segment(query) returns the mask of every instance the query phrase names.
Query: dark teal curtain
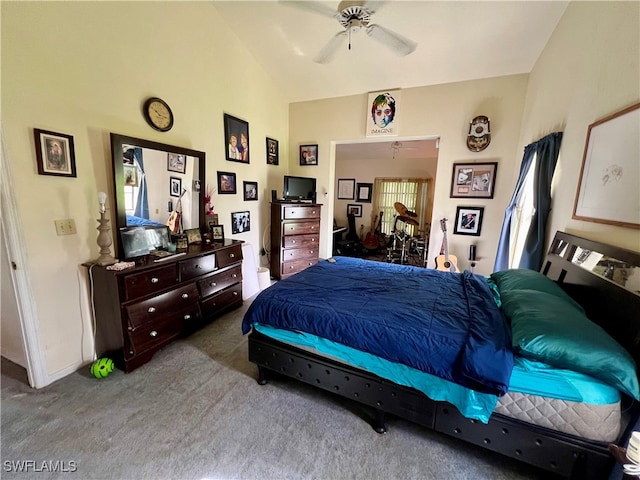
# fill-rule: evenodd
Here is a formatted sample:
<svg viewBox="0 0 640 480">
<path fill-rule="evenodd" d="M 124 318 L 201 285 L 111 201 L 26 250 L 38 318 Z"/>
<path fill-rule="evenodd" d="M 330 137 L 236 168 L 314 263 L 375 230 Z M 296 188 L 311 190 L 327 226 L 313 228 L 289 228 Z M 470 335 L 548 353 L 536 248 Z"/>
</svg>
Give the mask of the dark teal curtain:
<svg viewBox="0 0 640 480">
<path fill-rule="evenodd" d="M 520 264 L 513 268 L 523 268 L 535 270 L 540 270 L 544 257 L 544 247 L 546 226 L 551 206 L 551 183 L 557 162 L 563 134 L 561 131 L 546 136 L 536 142 L 526 146 L 517 183 L 511 200 L 506 210 L 493 271 L 509 269 L 509 261 L 511 222 L 517 202 L 535 158 L 534 183 L 534 207 L 535 211 L 526 238 Z"/>
<path fill-rule="evenodd" d="M 145 219 L 149 219 L 148 194 L 146 179 L 144 172 L 142 149 L 139 147 L 134 147 L 134 162 L 138 167 L 140 171 L 140 178 L 138 196 L 134 215 Z"/>
</svg>

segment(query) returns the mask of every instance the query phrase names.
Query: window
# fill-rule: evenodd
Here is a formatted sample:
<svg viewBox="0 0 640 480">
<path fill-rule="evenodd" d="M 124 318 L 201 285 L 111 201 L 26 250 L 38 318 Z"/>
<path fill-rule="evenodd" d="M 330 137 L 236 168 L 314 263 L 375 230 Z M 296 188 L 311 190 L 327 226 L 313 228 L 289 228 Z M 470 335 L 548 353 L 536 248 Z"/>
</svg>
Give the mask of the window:
<svg viewBox="0 0 640 480">
<path fill-rule="evenodd" d="M 511 220 L 510 241 L 511 249 L 509 263 L 509 268 L 517 268 L 520 264 L 525 244 L 535 212 L 534 195 L 534 175 L 536 168 L 537 156 L 535 153 L 529 169 L 526 175 L 522 188 L 518 195 Z"/>
<path fill-rule="evenodd" d="M 428 209 L 430 179 L 375 178 L 374 186 L 373 213 L 378 215 L 382 212 L 381 231 L 386 234 L 391 234 L 395 228 L 403 230 L 412 237 L 422 231 L 428 235 L 429 227 L 427 215 Z M 418 217 L 412 217 L 419 225 L 414 225 L 398 220 L 397 217 L 401 216 L 395 207 L 395 203 L 401 203 L 410 211 L 416 213 Z"/>
</svg>

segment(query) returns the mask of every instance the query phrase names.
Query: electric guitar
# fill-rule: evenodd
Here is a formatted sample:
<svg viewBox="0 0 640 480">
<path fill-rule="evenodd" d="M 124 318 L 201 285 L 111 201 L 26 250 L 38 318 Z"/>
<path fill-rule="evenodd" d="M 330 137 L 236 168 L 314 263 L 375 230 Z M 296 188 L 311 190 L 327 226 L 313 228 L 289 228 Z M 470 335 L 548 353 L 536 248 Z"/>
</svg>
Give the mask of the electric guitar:
<svg viewBox="0 0 640 480">
<path fill-rule="evenodd" d="M 459 269 L 457 265 L 457 257 L 454 255 L 449 255 L 448 251 L 447 234 L 447 230 L 446 226 L 447 218 L 440 219 L 441 227 L 443 234 L 443 242 L 441 250 L 441 254 L 437 256 L 435 260 L 436 264 L 436 269 L 442 271 L 449 271 L 455 273 L 459 273 Z"/>
<path fill-rule="evenodd" d="M 180 233 L 181 229 L 181 200 L 182 196 L 186 193 L 186 189 L 183 189 L 182 193 L 178 199 L 176 204 L 176 208 L 171 212 L 169 218 L 166 223 L 171 233 L 176 234 Z"/>
</svg>

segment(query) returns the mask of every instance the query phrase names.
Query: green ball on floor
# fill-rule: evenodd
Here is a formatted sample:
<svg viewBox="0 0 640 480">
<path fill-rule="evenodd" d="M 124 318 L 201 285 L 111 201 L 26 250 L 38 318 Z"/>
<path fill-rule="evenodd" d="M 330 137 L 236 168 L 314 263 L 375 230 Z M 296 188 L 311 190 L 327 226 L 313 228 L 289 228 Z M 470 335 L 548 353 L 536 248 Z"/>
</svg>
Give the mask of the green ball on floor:
<svg viewBox="0 0 640 480">
<path fill-rule="evenodd" d="M 100 358 L 95 361 L 92 365 L 90 370 L 93 377 L 100 379 L 107 377 L 114 369 L 114 364 L 112 360 L 108 358 Z"/>
</svg>

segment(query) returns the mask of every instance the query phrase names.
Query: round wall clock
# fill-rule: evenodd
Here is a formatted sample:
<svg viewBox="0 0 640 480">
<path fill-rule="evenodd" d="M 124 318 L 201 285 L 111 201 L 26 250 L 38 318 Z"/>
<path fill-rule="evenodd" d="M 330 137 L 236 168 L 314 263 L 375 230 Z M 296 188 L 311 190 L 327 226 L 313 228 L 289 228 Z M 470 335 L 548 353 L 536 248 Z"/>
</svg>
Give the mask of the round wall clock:
<svg viewBox="0 0 640 480">
<path fill-rule="evenodd" d="M 467 138 L 467 146 L 471 151 L 478 152 L 487 148 L 491 141 L 490 124 L 489 118 L 485 116 L 476 116 L 470 123 L 469 132 Z"/>
<path fill-rule="evenodd" d="M 162 132 L 168 131 L 172 128 L 174 121 L 173 114 L 168 104 L 160 98 L 153 97 L 146 100 L 143 107 L 143 113 L 146 120 L 152 128 Z"/>
</svg>

